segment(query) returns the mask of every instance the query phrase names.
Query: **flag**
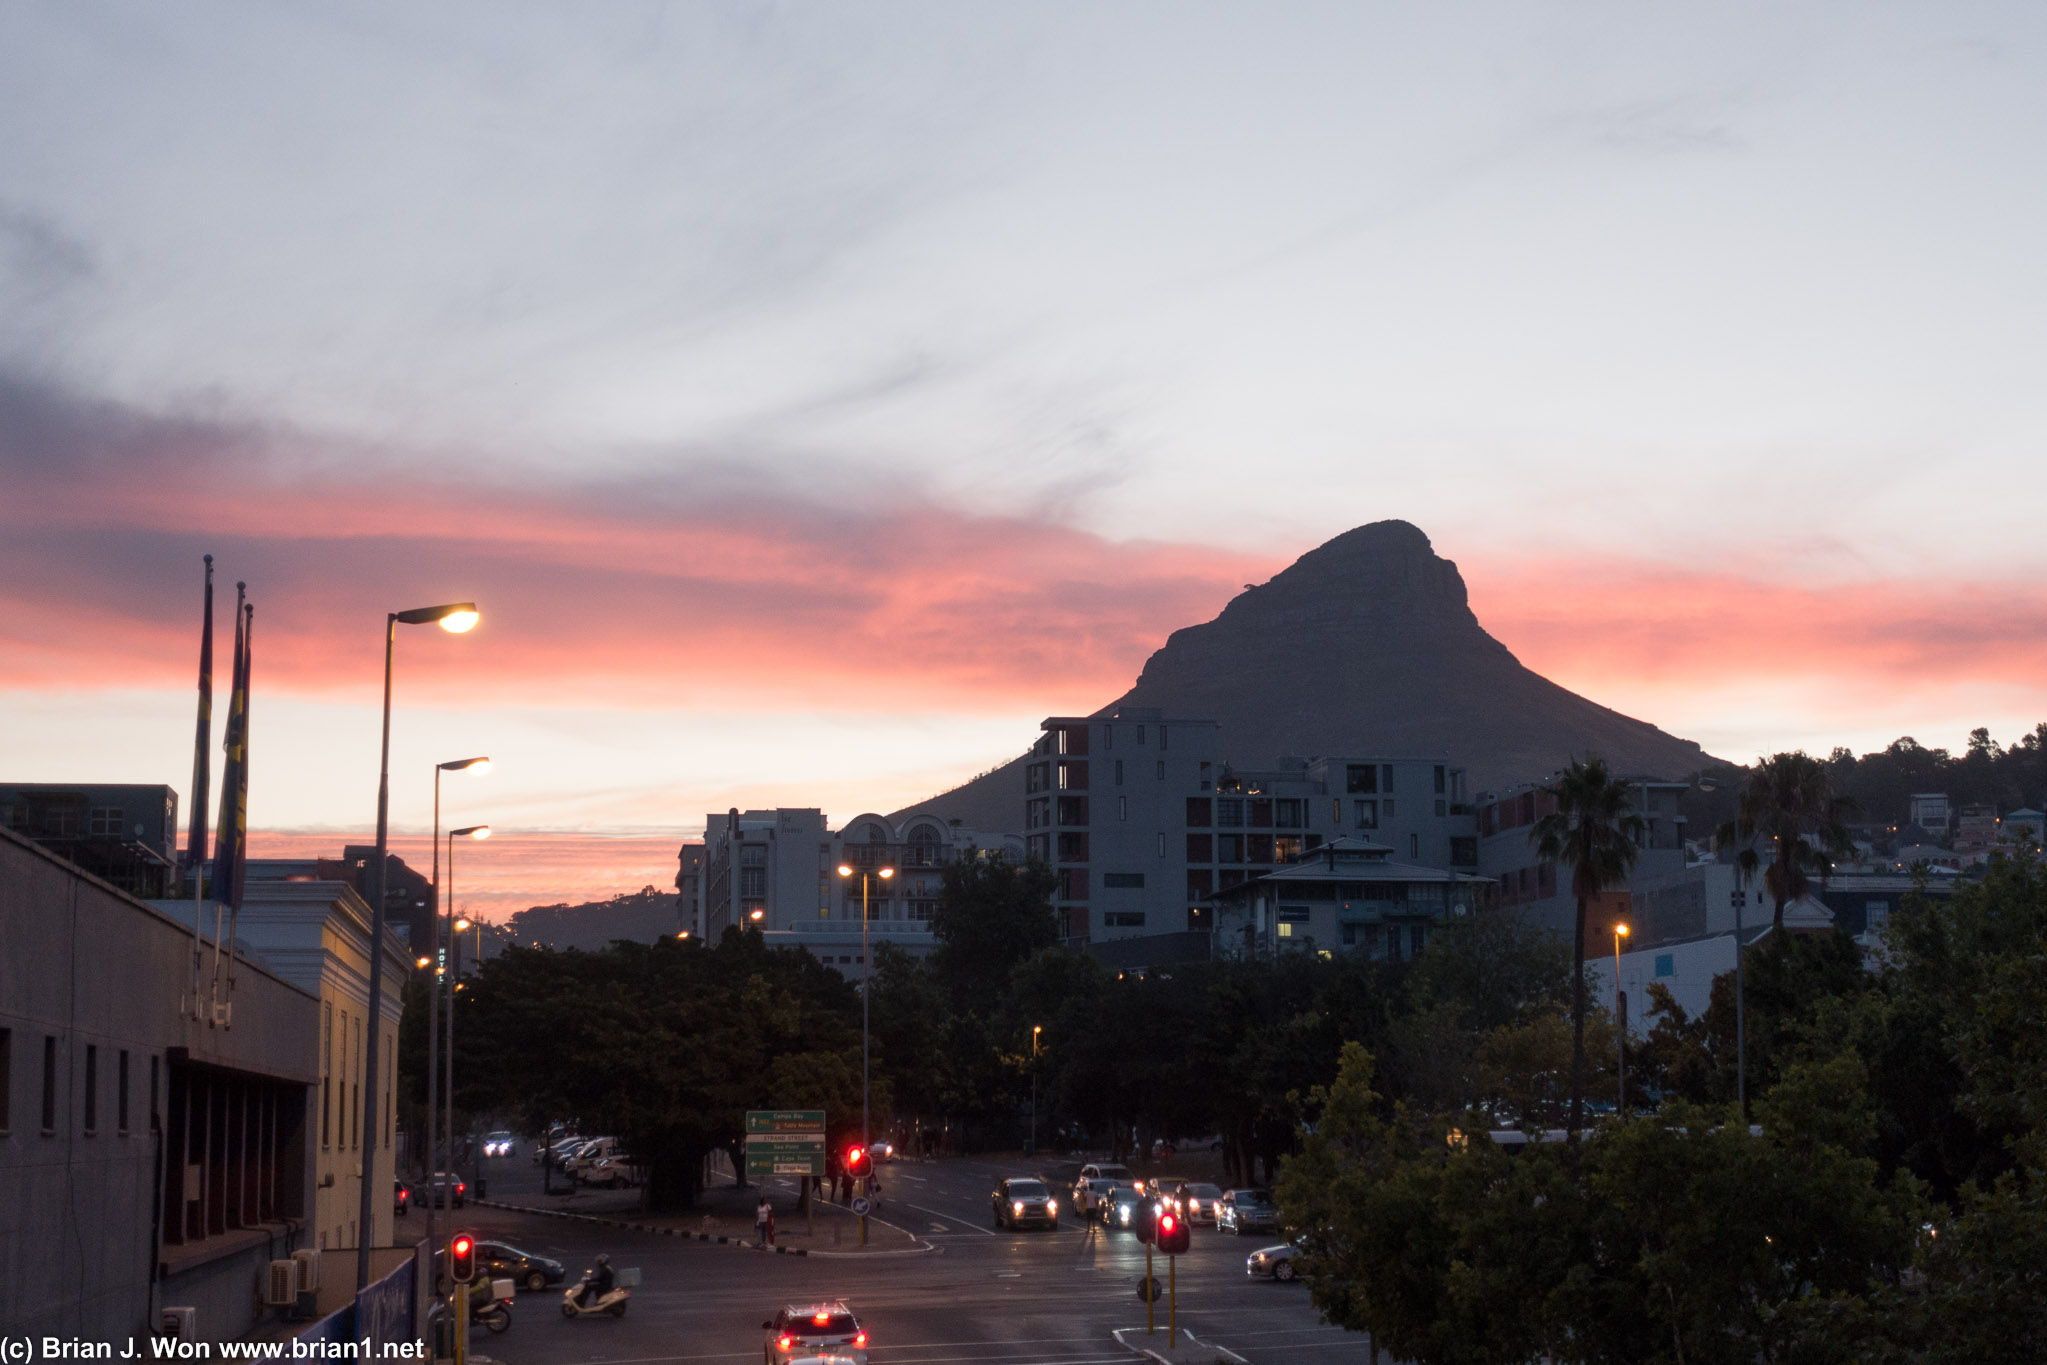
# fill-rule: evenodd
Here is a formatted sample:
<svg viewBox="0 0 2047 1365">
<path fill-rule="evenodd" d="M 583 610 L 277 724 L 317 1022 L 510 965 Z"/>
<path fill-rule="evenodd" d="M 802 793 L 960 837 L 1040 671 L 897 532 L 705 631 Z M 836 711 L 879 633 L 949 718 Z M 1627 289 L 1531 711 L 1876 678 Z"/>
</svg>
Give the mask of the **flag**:
<svg viewBox="0 0 2047 1365">
<path fill-rule="evenodd" d="M 223 741 L 225 760 L 223 770 L 213 872 L 213 900 L 239 906 L 245 859 L 246 749 L 247 727 L 247 636 L 245 625 L 245 583 L 238 583 L 235 648 L 230 705 Z"/>
<path fill-rule="evenodd" d="M 204 607 L 198 681 L 198 705 L 193 776 L 189 797 L 188 828 L 185 853 L 187 870 L 195 877 L 194 895 L 196 899 L 202 890 L 197 881 L 202 876 L 208 830 L 208 807 L 210 787 L 210 748 L 213 654 L 213 591 L 212 570 L 213 556 L 205 555 Z"/>
</svg>

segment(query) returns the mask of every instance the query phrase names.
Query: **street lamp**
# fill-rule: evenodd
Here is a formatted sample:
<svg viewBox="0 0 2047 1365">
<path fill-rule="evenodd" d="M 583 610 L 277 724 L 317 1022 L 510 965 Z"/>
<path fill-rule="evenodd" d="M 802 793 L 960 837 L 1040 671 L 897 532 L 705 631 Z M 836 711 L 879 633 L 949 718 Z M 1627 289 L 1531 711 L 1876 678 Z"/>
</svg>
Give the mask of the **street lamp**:
<svg viewBox="0 0 2047 1365">
<path fill-rule="evenodd" d="M 868 989 L 870 972 L 868 932 L 870 884 L 870 874 L 863 868 L 860 872 L 861 882 L 862 925 L 861 954 L 862 976 L 861 990 L 862 1006 L 862 1145 L 865 1150 L 871 1145 L 869 1099 L 869 1020 Z M 871 874 L 884 880 L 892 878 L 896 869 L 892 867 L 883 867 Z M 848 865 L 840 865 L 837 870 L 841 878 L 851 878 L 856 870 Z"/>
<path fill-rule="evenodd" d="M 1030 1152 L 1035 1155 L 1038 1096 L 1038 1072 L 1037 1061 L 1042 1030 L 1042 1025 L 1032 1025 L 1032 1061 L 1031 1065 L 1032 1085 L 1032 1096 L 1030 1130 Z"/>
<path fill-rule="evenodd" d="M 444 1089 L 443 1117 L 445 1126 L 447 1168 L 452 1175 L 455 1164 L 453 1140 L 453 1111 L 452 1096 L 454 1065 L 453 1035 L 455 994 L 459 986 L 460 934 L 471 927 L 470 920 L 454 918 L 454 845 L 457 838 L 488 839 L 492 828 L 486 824 L 449 830 L 447 837 L 447 856 L 449 880 L 448 916 L 449 924 L 448 986 L 445 1031 L 447 1054 L 445 1072 L 442 1078 Z"/>
<path fill-rule="evenodd" d="M 1625 1119 L 1625 1052 L 1626 1022 L 1620 982 L 1621 962 L 1621 942 L 1630 932 L 1627 923 L 1617 921 L 1614 925 L 1614 959 L 1615 971 L 1614 994 L 1614 1015 L 1617 1032 L 1617 1112 L 1621 1118 Z"/>
<path fill-rule="evenodd" d="M 420 960 L 438 962 L 441 950 L 439 888 L 441 775 L 445 772 L 460 771 L 487 772 L 492 764 L 489 757 L 478 757 L 440 762 L 435 765 L 432 855 L 432 906 L 429 941 L 433 957 Z M 437 1107 L 440 1067 L 438 1052 L 440 975 L 436 973 L 429 981 L 429 1045 L 426 1123 L 427 1175 L 429 1179 L 441 1168 L 435 1149 L 439 1130 Z M 435 1202 L 430 1198 L 427 1205 L 427 1239 L 429 1246 L 438 1246 Z"/>
<path fill-rule="evenodd" d="M 1746 1123 L 1748 1116 L 1745 1082 L 1745 995 L 1743 973 L 1742 913 L 1745 901 L 1743 879 L 1740 795 L 1737 791 L 1733 823 L 1733 845 L 1732 862 L 1734 881 L 1732 897 L 1735 925 L 1736 1022 L 1737 1046 L 1737 1099 Z M 1708 778 L 1700 778 L 1697 784 L 1702 791 L 1712 792 L 1720 789 L 1722 783 Z"/>
<path fill-rule="evenodd" d="M 369 1285 L 371 1263 L 370 1252 L 378 1204 L 391 1198 L 388 1189 L 379 1191 L 375 1180 L 379 1062 L 388 833 L 389 756 L 393 658 L 397 625 L 439 624 L 450 633 L 467 633 L 480 619 L 474 603 L 463 602 L 387 614 L 379 788 L 377 803 L 375 859 L 371 879 L 371 923 L 367 1054 L 364 1067 L 365 1094 L 362 1109 L 361 1150 L 365 1152 L 358 1223 L 357 1292 Z"/>
</svg>

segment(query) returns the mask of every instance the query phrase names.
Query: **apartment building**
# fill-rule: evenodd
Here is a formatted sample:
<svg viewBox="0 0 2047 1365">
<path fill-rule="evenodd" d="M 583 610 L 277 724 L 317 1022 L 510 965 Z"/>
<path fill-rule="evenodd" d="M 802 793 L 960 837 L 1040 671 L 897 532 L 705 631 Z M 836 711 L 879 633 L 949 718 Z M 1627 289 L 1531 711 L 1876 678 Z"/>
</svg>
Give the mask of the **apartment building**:
<svg viewBox="0 0 2047 1365">
<path fill-rule="evenodd" d="M 169 786 L 153 784 L 0 783 L 0 827 L 17 833 L 130 894 L 143 897 L 162 896 L 175 883 L 179 849 L 178 794 Z"/>
<path fill-rule="evenodd" d="M 1020 862 L 1025 852 L 1020 836 L 973 832 L 928 813 L 915 813 L 896 823 L 877 813 L 859 814 L 834 833 L 818 808 L 777 808 L 707 816 L 700 871 L 702 932 L 713 940 L 729 926 L 758 929 L 771 944 L 802 948 L 850 974 L 865 965 L 862 944 L 863 909 L 868 943 L 888 940 L 921 957 L 931 949 L 930 925 L 948 862 L 1000 853 Z"/>
<path fill-rule="evenodd" d="M 1290 864 L 1215 893 L 1217 955 L 1260 956 L 1280 951 L 1347 952 L 1381 960 L 1405 960 L 1420 955 L 1438 924 L 1491 908 L 1498 885 L 1481 876 L 1396 861 L 1392 845 L 1340 835 L 1323 843 Z"/>
<path fill-rule="evenodd" d="M 1570 937 L 1574 931 L 1576 908 L 1568 870 L 1538 855 L 1531 831 L 1538 821 L 1556 809 L 1545 783 L 1525 783 L 1497 792 L 1480 793 L 1475 807 L 1478 842 L 1477 872 L 1500 883 L 1498 907 L 1517 911 L 1524 919 Z M 1679 811 L 1679 798 L 1690 784 L 1634 778 L 1635 812 L 1645 820 L 1636 863 L 1628 882 L 1603 894 L 1592 918 L 1603 924 L 1629 914 L 1631 894 L 1708 895 L 1708 880 L 1688 875 L 1687 820 Z M 1730 905 L 1735 889 L 1731 872 L 1709 886 L 1718 907 Z M 1697 911 L 1702 925 L 1710 913 L 1703 898 Z M 1698 891 L 1667 892 L 1667 888 L 1696 885 Z"/>
<path fill-rule="evenodd" d="M 1462 770 L 1437 757 L 1333 757 L 1283 759 L 1270 770 L 1238 770 L 1221 760 L 1215 721 L 1169 718 L 1156 708 L 1125 707 L 1102 717 L 1047 717 L 1025 768 L 1025 851 L 1053 866 L 1059 877 L 1055 901 L 1065 940 L 1072 945 L 1214 929 L 1212 896 L 1267 874 L 1338 837 L 1366 837 L 1415 865 L 1477 871 L 1479 841 Z"/>
</svg>

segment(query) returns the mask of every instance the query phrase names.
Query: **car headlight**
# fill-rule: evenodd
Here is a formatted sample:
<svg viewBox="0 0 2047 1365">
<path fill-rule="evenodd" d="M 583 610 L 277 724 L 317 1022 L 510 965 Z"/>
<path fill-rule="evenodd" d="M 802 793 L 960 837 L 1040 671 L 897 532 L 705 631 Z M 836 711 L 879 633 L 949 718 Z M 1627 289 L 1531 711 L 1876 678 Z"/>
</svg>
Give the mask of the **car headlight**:
<svg viewBox="0 0 2047 1365">
<path fill-rule="evenodd" d="M 1025 1204 L 1019 1200 L 1013 1202 L 1012 1208 L 1014 1216 L 1022 1216 L 1025 1211 Z"/>
</svg>

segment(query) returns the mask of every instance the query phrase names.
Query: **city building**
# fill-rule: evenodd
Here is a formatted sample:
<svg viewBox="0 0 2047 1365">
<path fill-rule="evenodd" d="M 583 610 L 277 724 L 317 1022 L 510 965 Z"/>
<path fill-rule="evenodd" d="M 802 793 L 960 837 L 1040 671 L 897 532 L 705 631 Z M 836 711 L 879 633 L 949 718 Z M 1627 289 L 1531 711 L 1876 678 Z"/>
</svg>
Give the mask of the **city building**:
<svg viewBox="0 0 2047 1365">
<path fill-rule="evenodd" d="M 1575 929 L 1576 900 L 1571 890 L 1569 871 L 1538 855 L 1531 833 L 1538 820 L 1556 810 L 1546 782 L 1520 784 L 1497 793 L 1480 793 L 1476 805 L 1479 873 L 1500 883 L 1499 908 L 1512 910 L 1526 922 L 1547 928 L 1570 941 Z M 1627 882 L 1608 891 L 1588 913 L 1588 921 L 1604 921 L 1628 915 L 1634 895 L 1690 883 L 1686 818 L 1679 812 L 1678 799 L 1689 786 L 1687 782 L 1634 778 L 1635 811 L 1644 821 L 1636 862 Z M 1666 900 L 1697 901 L 1697 913 L 1704 918 L 1708 891 L 1700 878 L 1700 889 L 1666 894 Z M 1722 894 L 1731 912 L 1734 887 L 1731 869 Z M 1689 935 L 1694 926 L 1686 925 L 1672 933 Z M 1591 956 L 1594 947 L 1588 934 L 1587 953 Z"/>
<path fill-rule="evenodd" d="M 1015 835 L 988 835 L 967 831 L 930 813 L 913 813 L 897 823 L 873 812 L 850 819 L 841 832 L 833 832 L 818 808 L 777 808 L 707 816 L 702 858 L 701 931 L 713 940 L 729 926 L 758 928 L 770 944 L 803 948 L 849 974 L 865 963 L 861 944 L 864 892 L 868 942 L 887 940 L 920 957 L 931 949 L 930 923 L 947 863 L 1000 853 L 1020 862 L 1023 841 Z M 852 876 L 839 875 L 841 865 L 852 869 Z"/>
<path fill-rule="evenodd" d="M 1449 919 L 1492 909 L 1498 885 L 1478 875 L 1393 861 L 1394 846 L 1344 835 L 1324 842 L 1287 865 L 1214 893 L 1216 953 L 1255 956 L 1286 950 L 1357 953 L 1373 959 L 1406 960 L 1420 954 L 1434 928 Z"/>
<path fill-rule="evenodd" d="M 258 962 L 226 956 L 234 1007 L 224 1022 L 192 1009 L 193 931 L 56 853 L 10 831 L 0 831 L 0 1141 L 0 1320 L 11 1334 L 118 1343 L 153 1336 L 166 1309 L 193 1309 L 193 1341 L 242 1339 L 264 1312 L 261 1289 L 269 1263 L 315 1245 L 311 1230 L 320 999 Z M 216 946 L 201 938 L 203 960 Z"/>
<path fill-rule="evenodd" d="M 678 852 L 678 871 L 675 883 L 678 893 L 678 933 L 699 936 L 703 933 L 703 906 L 706 845 L 701 841 L 683 843 Z"/>
<path fill-rule="evenodd" d="M 1126 938 L 1213 931 L 1213 895 L 1262 876 L 1337 837 L 1365 838 L 1420 866 L 1476 871 L 1479 857 L 1475 818 L 1466 793 L 1464 771 L 1439 757 L 1360 756 L 1281 759 L 1272 769 L 1235 769 L 1219 757 L 1219 729 L 1214 721 L 1168 718 L 1157 708 L 1124 707 L 1102 717 L 1047 717 L 1025 768 L 1025 848 L 1059 874 L 1055 901 L 1065 942 L 1076 947 Z"/>
<path fill-rule="evenodd" d="M 404 985 L 417 968 L 398 932 L 387 924 L 385 931 L 377 1111 L 380 1132 L 367 1163 L 363 1159 L 361 1124 L 369 994 L 370 907 L 349 883 L 339 860 L 252 860 L 248 863 L 243 904 L 236 917 L 236 945 L 276 975 L 318 997 L 320 1011 L 317 1035 L 312 1246 L 325 1251 L 357 1247 L 362 1181 L 369 1178 L 373 1189 L 389 1192 L 396 1176 L 395 1111 L 397 1044 Z M 392 1245 L 395 1209 L 389 1196 L 373 1199 L 372 1247 Z M 155 907 L 189 927 L 192 903 L 156 902 Z"/>
<path fill-rule="evenodd" d="M 1950 805 L 1946 793 L 1913 793 L 1908 798 L 1907 823 L 1918 826 L 1935 837 L 1947 837 L 1950 827 Z"/>
<path fill-rule="evenodd" d="M 176 880 L 180 845 L 178 794 L 169 786 L 141 784 L 73 784 L 19 783 L 0 785 L 0 826 L 35 842 L 132 895 L 161 896 Z"/>
</svg>

